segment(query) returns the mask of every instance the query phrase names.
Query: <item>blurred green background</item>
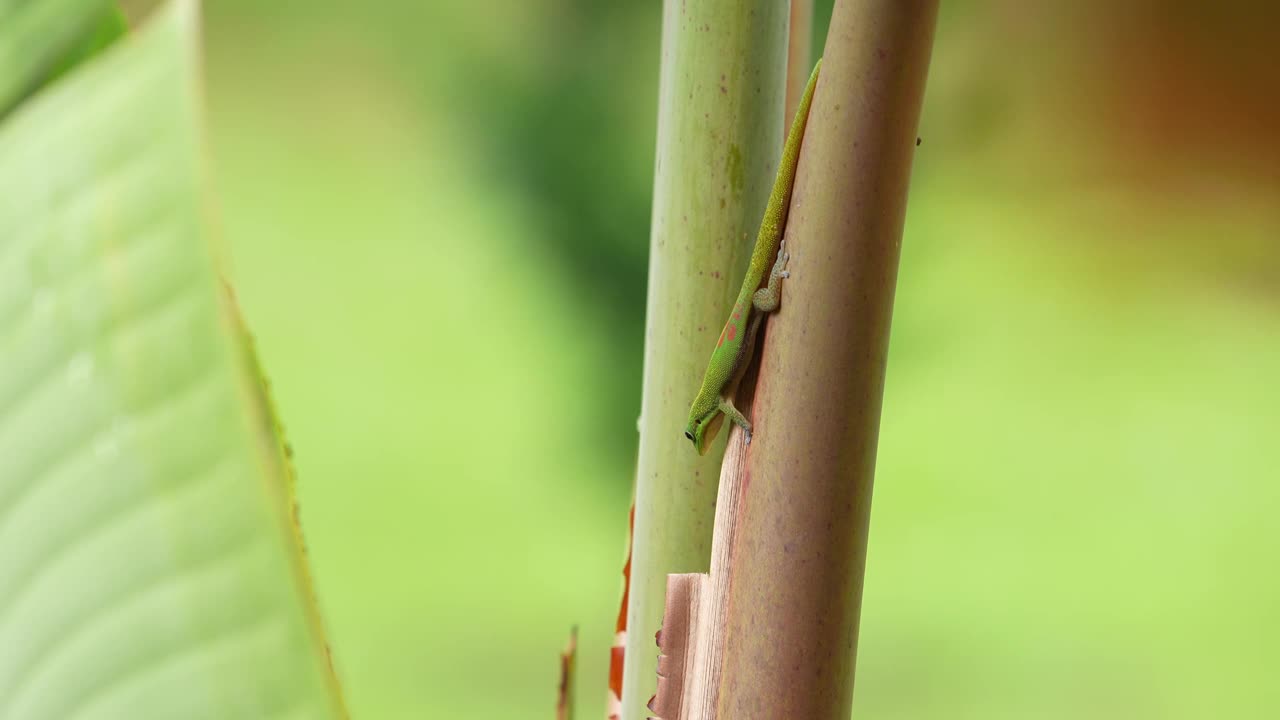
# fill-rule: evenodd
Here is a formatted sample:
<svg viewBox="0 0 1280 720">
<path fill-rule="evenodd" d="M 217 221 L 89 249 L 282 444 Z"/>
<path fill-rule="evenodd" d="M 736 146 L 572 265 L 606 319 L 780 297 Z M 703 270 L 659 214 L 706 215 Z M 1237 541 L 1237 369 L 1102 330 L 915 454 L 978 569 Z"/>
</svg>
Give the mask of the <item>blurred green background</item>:
<svg viewBox="0 0 1280 720">
<path fill-rule="evenodd" d="M 854 707 L 857 718 L 1272 718 L 1280 704 L 1280 471 L 1280 161 L 1276 10 L 1255 2 L 1082 2 L 1053 8 L 1006 0 L 944 1 L 928 84 L 905 235 L 887 382 Z M 639 405 L 661 3 L 567 0 L 485 3 L 217 0 L 205 7 L 209 127 L 222 226 L 236 285 L 274 387 L 299 467 L 302 516 L 339 671 L 356 718 L 551 718 L 561 649 L 571 624 L 581 624 L 581 716 L 602 717 L 609 644 L 619 596 Z M 830 3 L 818 2 L 815 51 L 821 50 Z"/>
</svg>

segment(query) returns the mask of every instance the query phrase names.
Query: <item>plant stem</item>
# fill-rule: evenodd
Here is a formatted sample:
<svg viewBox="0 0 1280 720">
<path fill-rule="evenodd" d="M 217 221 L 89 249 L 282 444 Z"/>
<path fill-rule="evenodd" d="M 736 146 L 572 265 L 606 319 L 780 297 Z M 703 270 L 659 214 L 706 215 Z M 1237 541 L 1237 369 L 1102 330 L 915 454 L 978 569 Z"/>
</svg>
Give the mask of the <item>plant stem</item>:
<svg viewBox="0 0 1280 720">
<path fill-rule="evenodd" d="M 813 66 L 812 47 L 813 19 L 813 0 L 791 0 L 787 74 L 787 89 L 784 116 L 784 122 L 788 122 L 795 114 Z"/>
<path fill-rule="evenodd" d="M 643 720 L 656 683 L 654 635 L 660 625 L 668 573 L 707 571 L 722 443 L 701 457 L 683 436 L 689 406 L 743 274 L 777 166 L 782 139 L 788 16 L 786 4 L 762 1 L 715 0 L 695 3 L 667 0 L 664 10 L 657 145 L 646 327 L 646 351 L 638 464 L 631 590 L 628 615 L 622 702 L 624 720 Z"/>
<path fill-rule="evenodd" d="M 802 150 L 785 243 L 792 254 L 781 309 L 768 323 L 754 410 L 757 426 L 749 449 L 739 525 L 731 558 L 724 659 L 716 716 L 723 718 L 784 717 L 845 720 L 850 712 L 870 501 L 892 304 L 915 138 L 937 9 L 937 0 L 839 0 L 835 7 L 820 78 Z"/>
</svg>

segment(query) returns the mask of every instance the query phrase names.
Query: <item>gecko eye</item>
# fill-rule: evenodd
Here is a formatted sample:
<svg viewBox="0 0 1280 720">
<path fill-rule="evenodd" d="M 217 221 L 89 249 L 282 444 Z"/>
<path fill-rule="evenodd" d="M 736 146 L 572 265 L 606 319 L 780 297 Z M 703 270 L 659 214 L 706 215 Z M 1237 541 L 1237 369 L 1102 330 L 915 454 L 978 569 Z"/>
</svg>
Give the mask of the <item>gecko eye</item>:
<svg viewBox="0 0 1280 720">
<path fill-rule="evenodd" d="M 686 430 L 685 433 L 685 437 L 690 440 L 694 440 L 694 437 L 692 433 Z"/>
</svg>

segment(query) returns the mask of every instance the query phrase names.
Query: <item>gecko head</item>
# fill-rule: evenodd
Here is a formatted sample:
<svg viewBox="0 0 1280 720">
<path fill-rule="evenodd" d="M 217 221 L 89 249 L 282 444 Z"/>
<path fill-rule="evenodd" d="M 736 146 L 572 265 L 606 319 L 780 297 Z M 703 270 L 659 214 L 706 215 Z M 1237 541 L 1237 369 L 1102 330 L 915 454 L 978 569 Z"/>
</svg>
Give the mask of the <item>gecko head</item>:
<svg viewBox="0 0 1280 720">
<path fill-rule="evenodd" d="M 717 408 L 698 417 L 692 417 L 685 431 L 685 436 L 693 443 L 695 448 L 700 455 L 704 455 L 717 435 L 724 421 L 724 415 Z"/>
</svg>

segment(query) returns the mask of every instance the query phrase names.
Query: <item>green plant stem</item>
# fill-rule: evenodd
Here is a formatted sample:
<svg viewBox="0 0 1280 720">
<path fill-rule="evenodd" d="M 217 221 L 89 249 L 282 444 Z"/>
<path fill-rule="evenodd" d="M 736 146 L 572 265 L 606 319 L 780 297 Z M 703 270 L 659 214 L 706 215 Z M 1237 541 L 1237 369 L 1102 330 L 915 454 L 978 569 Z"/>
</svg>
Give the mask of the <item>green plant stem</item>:
<svg viewBox="0 0 1280 720">
<path fill-rule="evenodd" d="M 623 720 L 641 720 L 651 713 L 644 707 L 656 688 L 654 635 L 660 625 L 668 573 L 708 570 L 718 470 L 724 442 L 700 457 L 682 435 L 688 408 L 740 282 L 775 173 L 782 141 L 788 16 L 785 3 L 725 0 L 697 3 L 668 0 L 664 9 L 654 201 L 646 324 L 646 351 L 638 465 L 633 560 L 623 687 Z"/>
</svg>

